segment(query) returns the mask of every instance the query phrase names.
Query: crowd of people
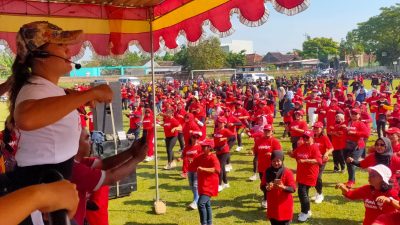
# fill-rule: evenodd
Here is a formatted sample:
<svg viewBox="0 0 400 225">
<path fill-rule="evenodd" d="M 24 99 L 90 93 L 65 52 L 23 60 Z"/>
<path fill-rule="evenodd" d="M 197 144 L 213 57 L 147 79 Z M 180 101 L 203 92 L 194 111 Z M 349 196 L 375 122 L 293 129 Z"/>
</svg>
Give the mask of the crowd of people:
<svg viewBox="0 0 400 225">
<path fill-rule="evenodd" d="M 176 167 L 178 162 L 182 162 L 181 176 L 187 179 L 193 195 L 189 208 L 198 210 L 201 224 L 213 224 L 211 198 L 230 187 L 228 172 L 232 171 L 231 153 L 244 151 L 242 138 L 248 136 L 254 145 L 251 152 L 254 157 L 249 179 L 253 181 L 260 180 L 260 190 L 264 194 L 260 205 L 267 210 L 267 216 L 271 224 L 289 224 L 293 220 L 294 206 L 293 193 L 297 191 L 301 208 L 297 220 L 304 223 L 312 216 L 310 201 L 321 204 L 324 200 L 323 187 L 323 175 L 327 163 L 332 154 L 335 173 L 348 173 L 348 179 L 344 182 L 338 181 L 337 187 L 347 199 L 363 199 L 365 208 L 364 225 L 395 224 L 400 215 L 399 193 L 400 163 L 400 88 L 394 88 L 389 76 L 380 74 L 371 75 L 371 90 L 366 89 L 364 75 L 355 76 L 352 82 L 344 76 L 306 78 L 300 77 L 277 77 L 275 81 L 259 81 L 251 83 L 235 82 L 230 83 L 204 79 L 184 81 L 175 80 L 171 83 L 159 81 L 156 85 L 155 96 L 156 112 L 152 110 L 153 100 L 151 83 L 135 86 L 129 83 L 121 85 L 121 105 L 130 121 L 128 133 L 135 141 L 130 147 L 121 153 L 103 160 L 90 157 L 90 132 L 94 132 L 93 115 L 82 109 L 95 103 L 110 103 L 113 95 L 109 86 L 105 84 L 94 87 L 76 85 L 73 90 L 65 90 L 57 86 L 60 77 L 72 69 L 68 60 L 70 54 L 68 46 L 79 42 L 82 31 L 67 31 L 47 22 L 42 21 L 26 24 L 19 30 L 17 38 L 17 55 L 13 67 L 13 74 L 5 84 L 10 94 L 10 114 L 1 138 L 2 160 L 0 190 L 7 196 L 0 199 L 1 203 L 27 197 L 27 190 L 36 191 L 38 187 L 48 190 L 44 200 L 35 195 L 28 196 L 39 203 L 35 205 L 20 205 L 23 209 L 18 217 L 4 214 L 25 224 L 43 224 L 43 213 L 64 207 L 77 224 L 108 224 L 107 210 L 108 186 L 133 172 L 140 161 L 154 161 L 154 126 L 161 126 L 164 132 L 167 162 L 163 169 L 170 170 Z M 68 181 L 47 185 L 37 186 L 49 170 L 57 170 Z M 356 188 L 356 167 L 368 169 L 368 183 Z M 61 197 L 71 199 L 64 205 L 57 204 L 54 187 L 64 188 L 67 195 Z M 296 174 L 284 164 L 285 155 L 294 158 L 297 163 Z M 285 128 L 281 137 L 275 132 L 274 124 L 281 124 Z M 283 149 L 281 141 L 290 137 L 291 149 Z M 372 146 L 367 146 L 368 140 L 373 133 L 379 137 Z M 317 196 L 309 197 L 309 190 L 315 186 Z M 178 142 L 180 151 L 175 152 L 174 147 Z M 141 132 L 146 134 L 144 138 L 139 138 Z M 154 114 L 160 119 L 154 121 Z"/>
<path fill-rule="evenodd" d="M 199 198 L 204 192 L 204 188 L 215 188 L 207 194 L 210 197 L 230 187 L 228 172 L 233 169 L 229 159 L 233 152 L 243 150 L 242 138 L 248 136 L 254 144 L 251 152 L 254 157 L 252 175 L 249 180 L 254 181 L 260 179 L 260 188 L 263 193 L 262 207 L 267 209 L 267 215 L 272 224 L 289 224 L 293 216 L 293 193 L 297 190 L 302 211 L 298 214 L 298 221 L 305 222 L 311 217 L 310 200 L 318 204 L 324 201 L 322 177 L 329 158 L 333 157 L 333 172 L 338 173 L 348 173 L 348 179 L 343 183 L 336 185 L 348 199 L 364 199 L 366 210 L 364 224 L 371 224 L 381 215 L 386 216 L 391 212 L 395 212 L 398 196 L 398 184 L 400 145 L 399 146 L 400 125 L 399 102 L 400 88 L 394 88 L 389 74 L 376 73 L 367 75 L 362 74 L 355 76 L 351 82 L 345 76 L 315 77 L 277 77 L 274 82 L 262 81 L 251 83 L 234 82 L 230 83 L 204 79 L 185 81 L 176 80 L 172 83 L 157 82 L 155 99 L 157 107 L 156 112 L 160 121 L 153 122 L 152 97 L 150 82 L 138 86 L 128 83 L 121 86 L 122 102 L 131 109 L 129 115 L 130 127 L 128 132 L 137 136 L 142 128 L 153 134 L 153 126 L 161 126 L 164 130 L 167 161 L 164 169 L 168 170 L 177 166 L 177 162 L 182 161 L 181 177 L 189 179 L 189 185 L 193 193 L 193 200 L 187 207 L 200 210 L 201 224 L 211 224 L 210 218 L 204 216 L 211 208 Z M 203 145 L 211 146 L 218 161 L 211 160 L 206 174 L 217 173 L 219 178 L 200 182 L 198 165 L 193 163 L 203 152 Z M 377 177 L 375 182 L 370 178 L 367 186 L 355 189 L 356 179 L 356 167 L 368 169 L 370 177 Z M 291 170 L 284 167 L 283 163 L 285 154 L 295 159 L 297 163 L 296 186 Z M 279 124 L 285 127 L 282 136 L 278 137 L 273 124 Z M 373 146 L 367 146 L 368 140 L 374 133 L 379 137 Z M 291 149 L 283 149 L 281 141 L 290 138 Z M 311 187 L 315 187 L 317 195 L 310 197 L 309 191 Z M 151 149 L 145 160 L 150 161 L 154 159 Z M 367 90 L 365 86 L 366 82 L 371 82 L 371 89 Z M 174 152 L 174 146 L 178 143 L 179 152 Z M 154 136 L 150 136 L 149 142 L 153 143 Z M 390 197 L 390 202 L 382 196 Z M 372 80 L 363 80 L 369 76 Z M 151 115 L 145 120 L 147 114 Z"/>
</svg>

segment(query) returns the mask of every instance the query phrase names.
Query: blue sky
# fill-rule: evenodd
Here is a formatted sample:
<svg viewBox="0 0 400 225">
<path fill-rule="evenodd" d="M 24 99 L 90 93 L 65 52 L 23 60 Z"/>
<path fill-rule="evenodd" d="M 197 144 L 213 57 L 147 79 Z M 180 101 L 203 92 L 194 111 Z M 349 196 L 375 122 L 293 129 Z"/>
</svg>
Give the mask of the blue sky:
<svg viewBox="0 0 400 225">
<path fill-rule="evenodd" d="M 232 22 L 236 31 L 230 36 L 220 40 L 224 43 L 233 40 L 249 40 L 253 41 L 254 49 L 258 54 L 265 54 L 270 51 L 274 51 L 287 52 L 293 49 L 301 49 L 305 38 L 305 34 L 315 37 L 328 37 L 340 42 L 340 40 L 346 36 L 347 32 L 357 28 L 357 23 L 367 21 L 370 17 L 380 14 L 380 7 L 388 7 L 400 2 L 395 0 L 312 0 L 309 8 L 301 13 L 294 16 L 287 16 L 276 12 L 269 2 L 265 5 L 269 9 L 270 15 L 268 21 L 260 27 L 248 27 L 240 23 L 235 13 L 232 17 Z"/>
</svg>

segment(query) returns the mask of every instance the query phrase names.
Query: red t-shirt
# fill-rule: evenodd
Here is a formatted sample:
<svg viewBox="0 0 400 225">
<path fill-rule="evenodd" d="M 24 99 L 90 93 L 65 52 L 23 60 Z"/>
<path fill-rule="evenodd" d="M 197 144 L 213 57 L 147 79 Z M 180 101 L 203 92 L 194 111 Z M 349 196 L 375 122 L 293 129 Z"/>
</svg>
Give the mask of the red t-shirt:
<svg viewBox="0 0 400 225">
<path fill-rule="evenodd" d="M 98 190 L 102 185 L 104 181 L 105 177 L 105 172 L 100 169 L 94 168 L 95 163 L 100 162 L 96 160 L 98 159 L 91 157 L 93 158 L 86 158 L 79 162 L 75 161 L 73 166 L 72 173 L 71 182 L 76 184 L 76 189 L 78 190 L 79 200 L 78 207 L 76 213 L 74 217 L 78 225 L 84 225 L 84 220 L 86 213 L 86 205 L 88 193 Z"/>
<path fill-rule="evenodd" d="M 279 140 L 274 137 L 266 138 L 267 137 L 258 138 L 256 142 L 255 140 L 254 149 L 254 154 L 258 156 L 257 158 L 258 162 L 258 172 L 263 173 L 265 173 L 266 169 L 270 167 L 271 165 L 271 155 L 272 151 L 277 150 L 282 150 L 282 147 L 279 141 Z"/>
<path fill-rule="evenodd" d="M 349 140 L 358 143 L 358 146 L 361 148 L 365 147 L 365 143 L 362 138 L 368 138 L 369 136 L 368 128 L 366 127 L 365 123 L 364 123 L 360 121 L 354 121 L 356 122 L 351 121 L 348 126 L 350 132 L 351 131 L 355 131 L 355 134 L 346 134 L 346 140 Z"/>
<path fill-rule="evenodd" d="M 393 213 L 389 213 L 378 216 L 378 218 L 372 223 L 375 225 L 398 225 L 400 220 L 400 212 L 391 212 Z"/>
<path fill-rule="evenodd" d="M 190 166 L 190 165 L 196 157 L 202 154 L 202 149 L 200 145 L 199 144 L 193 145 L 186 144 L 182 152 L 183 159 L 182 172 L 186 173 L 187 172 L 195 172 L 197 171 Z"/>
<path fill-rule="evenodd" d="M 318 144 L 321 155 L 324 155 L 328 149 L 332 149 L 333 147 L 331 142 L 328 137 L 329 136 L 323 135 L 319 137 L 314 137 L 314 142 Z M 325 160 L 324 162 L 326 162 Z"/>
<path fill-rule="evenodd" d="M 221 138 L 228 138 L 234 136 L 235 134 L 228 129 L 226 128 L 225 128 L 221 130 L 217 129 L 215 129 L 214 136 L 214 140 L 215 148 L 219 148 L 222 147 L 222 149 L 218 149 L 216 152 L 218 156 L 218 154 L 228 153 L 229 151 L 229 147 L 227 143 L 227 140 L 221 140 Z"/>
<path fill-rule="evenodd" d="M 86 219 L 90 225 L 107 225 L 109 224 L 108 219 L 108 206 L 109 190 L 109 186 L 102 186 L 99 190 L 95 191 L 90 197 L 90 200 L 96 203 L 99 208 L 99 209 L 95 211 L 89 210 L 86 213 Z"/>
<path fill-rule="evenodd" d="M 141 121 L 142 112 L 138 110 L 136 110 L 132 112 L 128 115 L 130 120 L 130 127 L 131 129 L 135 129 L 138 128 L 138 123 L 142 122 Z"/>
<path fill-rule="evenodd" d="M 293 216 L 293 197 L 292 193 L 290 193 L 278 188 L 272 188 L 267 195 L 267 204 L 268 206 L 267 215 L 269 219 L 273 219 L 281 221 L 292 220 Z M 280 179 L 284 185 L 296 189 L 296 185 L 294 179 L 293 174 L 291 170 L 287 168 L 285 168 Z M 266 176 L 264 175 L 261 182 L 261 186 L 266 186 Z"/>
<path fill-rule="evenodd" d="M 316 184 L 319 171 L 319 167 L 322 163 L 322 157 L 319 149 L 319 145 L 315 144 L 310 145 L 302 144 L 295 149 L 293 153 L 294 158 L 297 160 L 297 175 L 296 179 L 298 183 L 309 186 L 315 186 Z M 301 163 L 300 160 L 303 159 L 316 159 L 318 163 L 318 164 L 305 163 Z"/>
<path fill-rule="evenodd" d="M 366 185 L 359 188 L 350 191 L 345 194 L 345 197 L 352 200 L 364 200 L 365 213 L 364 218 L 363 225 L 371 225 L 374 221 L 379 216 L 383 214 L 390 213 L 394 212 L 396 209 L 390 204 L 384 204 L 376 202 L 376 198 L 380 196 L 392 197 L 397 199 L 397 194 L 392 188 L 390 191 L 384 192 L 374 190 L 370 185 Z"/>
<path fill-rule="evenodd" d="M 291 137 L 299 137 L 303 136 L 303 134 L 302 132 L 298 132 L 294 130 L 292 130 L 292 128 L 297 127 L 299 129 L 304 130 L 308 130 L 308 127 L 306 121 L 300 120 L 302 121 L 295 120 L 291 122 L 289 126 L 290 133 Z"/>
<path fill-rule="evenodd" d="M 331 133 L 332 143 L 334 150 L 341 150 L 345 149 L 346 145 L 346 135 L 347 131 L 346 126 L 343 122 L 342 124 L 336 124 L 331 131 L 332 132 L 336 134 L 332 134 Z"/>
<path fill-rule="evenodd" d="M 209 154 L 202 154 L 195 158 L 191 165 L 197 172 L 198 182 L 198 191 L 199 195 L 216 196 L 218 195 L 219 174 L 220 172 L 220 164 L 215 154 L 211 153 Z M 217 172 L 213 173 L 202 171 L 197 170 L 198 167 L 210 168 L 214 168 Z"/>
<path fill-rule="evenodd" d="M 179 121 L 174 118 L 166 117 L 164 117 L 164 131 L 165 137 L 174 137 L 178 135 L 178 131 L 176 129 L 173 133 L 172 130 L 172 129 L 177 127 L 181 125 L 180 124 Z"/>
</svg>

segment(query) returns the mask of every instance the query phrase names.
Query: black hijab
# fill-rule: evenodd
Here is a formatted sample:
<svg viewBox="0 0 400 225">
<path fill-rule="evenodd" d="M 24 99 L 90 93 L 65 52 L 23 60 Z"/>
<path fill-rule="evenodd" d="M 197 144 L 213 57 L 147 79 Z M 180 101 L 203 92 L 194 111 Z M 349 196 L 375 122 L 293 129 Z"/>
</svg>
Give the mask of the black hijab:
<svg viewBox="0 0 400 225">
<path fill-rule="evenodd" d="M 271 155 L 271 161 L 274 159 L 278 158 L 279 159 L 282 161 L 282 166 L 279 168 L 275 168 L 271 165 L 266 171 L 265 174 L 266 178 L 266 182 L 268 183 L 272 182 L 276 179 L 280 179 L 283 173 L 284 169 L 283 160 L 284 162 L 284 154 L 282 150 L 274 150 Z"/>
<path fill-rule="evenodd" d="M 391 143 L 389 139 L 385 137 L 380 137 L 382 138 L 377 139 L 377 141 L 380 140 L 384 141 L 385 145 L 385 152 L 381 153 L 382 154 L 375 152 L 376 165 L 377 164 L 382 164 L 388 167 L 390 166 L 391 158 L 393 154 L 393 151 Z"/>
</svg>

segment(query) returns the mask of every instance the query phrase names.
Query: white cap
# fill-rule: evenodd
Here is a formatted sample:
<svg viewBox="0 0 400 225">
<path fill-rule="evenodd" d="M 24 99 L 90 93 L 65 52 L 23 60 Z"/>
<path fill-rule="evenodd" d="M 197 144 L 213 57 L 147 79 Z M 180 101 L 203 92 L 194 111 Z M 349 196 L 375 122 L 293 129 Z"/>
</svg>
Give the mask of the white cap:
<svg viewBox="0 0 400 225">
<path fill-rule="evenodd" d="M 392 173 L 390 169 L 386 166 L 382 164 L 378 164 L 378 165 L 371 167 L 367 168 L 370 170 L 373 170 L 380 174 L 380 177 L 381 175 L 383 181 L 387 184 L 389 184 L 389 181 L 392 175 Z"/>
</svg>

